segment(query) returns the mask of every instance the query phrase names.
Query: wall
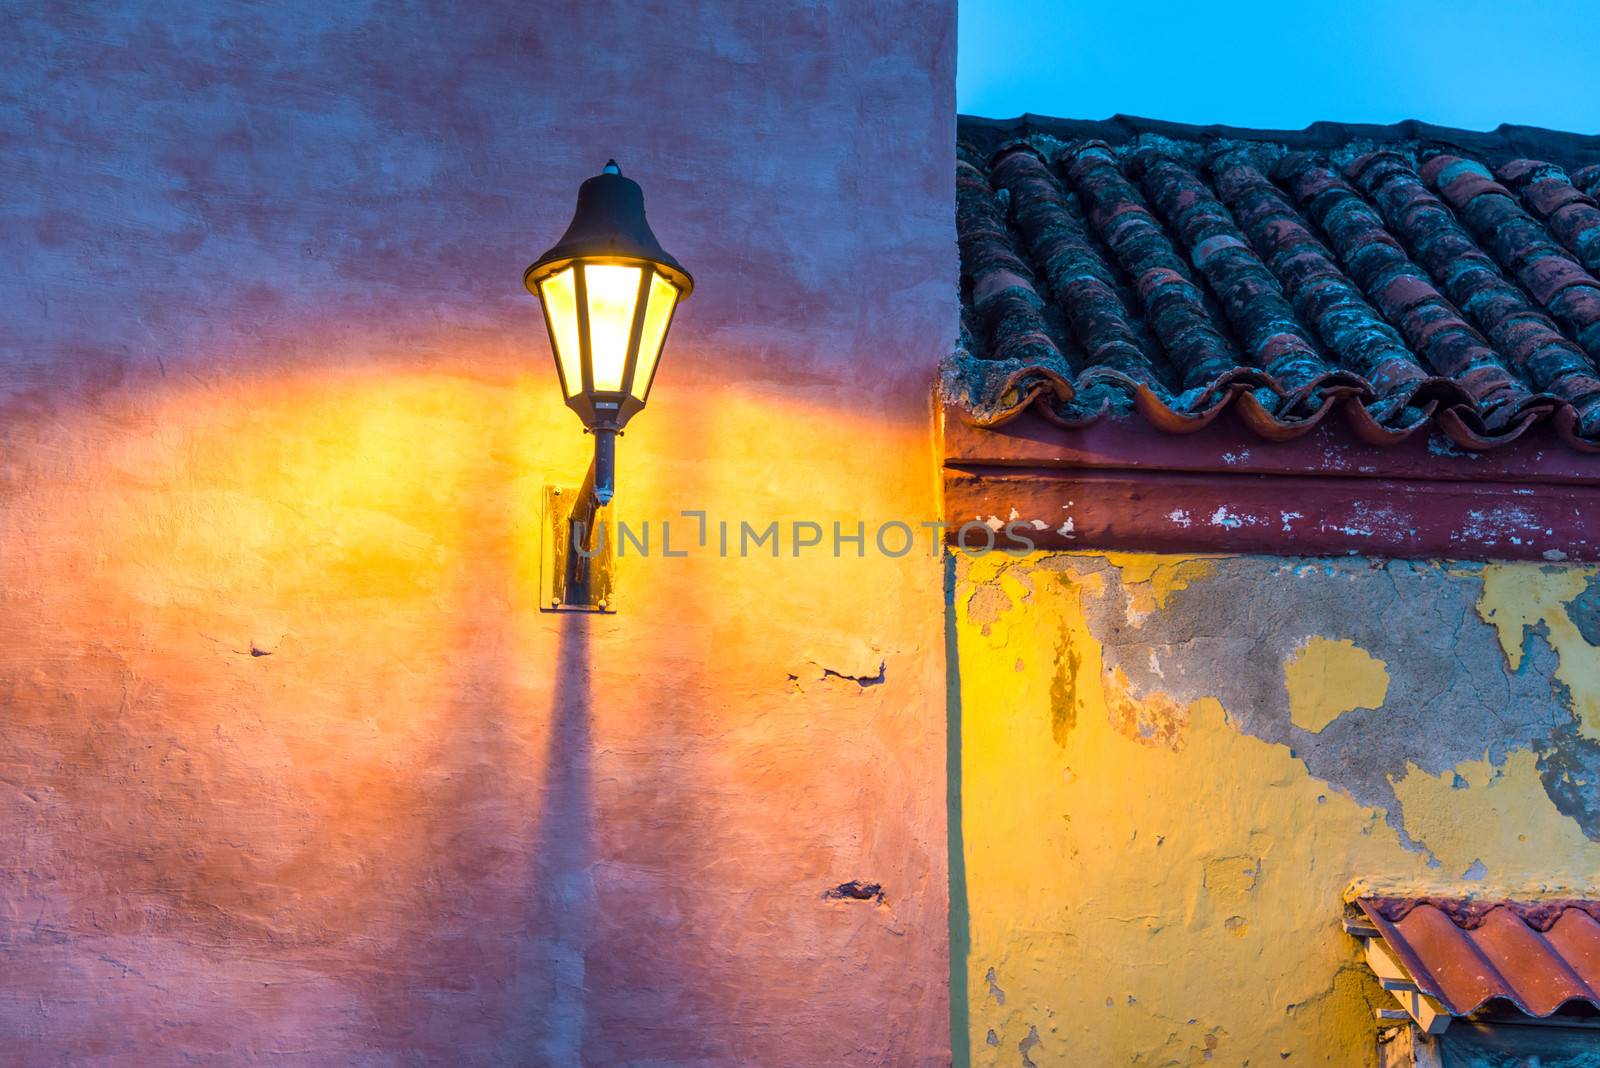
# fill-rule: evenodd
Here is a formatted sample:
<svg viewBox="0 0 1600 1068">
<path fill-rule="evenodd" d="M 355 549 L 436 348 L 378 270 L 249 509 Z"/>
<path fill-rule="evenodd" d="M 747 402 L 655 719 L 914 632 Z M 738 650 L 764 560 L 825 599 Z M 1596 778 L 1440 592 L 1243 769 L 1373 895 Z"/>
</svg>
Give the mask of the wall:
<svg viewBox="0 0 1600 1068">
<path fill-rule="evenodd" d="M 540 318 L 519 273 L 566 225 L 578 184 L 613 154 L 644 186 L 656 232 L 699 282 L 676 324 L 651 404 L 619 445 L 620 515 L 654 523 L 690 508 L 737 521 L 918 519 L 936 513 L 928 390 L 956 328 L 952 169 L 954 4 L 929 2 L 299 5 L 133 3 L 14 12 L 1 51 L 5 245 L 0 362 L 0 910 L 0 1027 L 10 1056 L 25 1064 L 332 1063 L 814 1065 L 948 1062 L 941 562 L 932 554 L 719 559 L 709 551 L 621 560 L 619 614 L 602 619 L 537 612 L 538 497 L 545 482 L 577 483 L 588 460 L 577 420 L 560 405 Z M 824 895 L 851 879 L 882 888 L 864 899 Z"/>
<path fill-rule="evenodd" d="M 1374 1008 L 1391 1006 L 1340 929 L 1343 890 L 1354 880 L 1491 895 L 1594 885 L 1600 858 L 1600 568 L 1272 558 L 1038 553 L 1026 558 L 954 556 L 952 626 L 960 688 L 951 728 L 959 731 L 965 872 L 952 889 L 953 926 L 971 941 L 955 1011 L 966 1016 L 974 1065 L 1140 1064 L 1374 1065 Z"/>
</svg>

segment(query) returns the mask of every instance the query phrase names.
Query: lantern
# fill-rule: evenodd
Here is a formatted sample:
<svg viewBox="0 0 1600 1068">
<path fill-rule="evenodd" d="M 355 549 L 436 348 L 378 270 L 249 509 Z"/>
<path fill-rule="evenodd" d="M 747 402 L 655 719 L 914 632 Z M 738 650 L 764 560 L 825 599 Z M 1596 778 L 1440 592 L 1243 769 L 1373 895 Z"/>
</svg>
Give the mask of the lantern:
<svg viewBox="0 0 1600 1068">
<path fill-rule="evenodd" d="M 581 183 L 575 215 L 559 242 L 524 271 L 524 284 L 541 302 L 563 397 L 595 437 L 595 456 L 583 487 L 574 494 L 551 487 L 547 492 L 548 544 L 558 547 L 546 556 L 554 581 L 547 587 L 550 606 L 606 610 L 609 603 L 609 556 L 597 568 L 588 562 L 603 550 L 595 546 L 596 513 L 614 497 L 615 436 L 647 402 L 676 306 L 692 292 L 693 279 L 661 246 L 646 221 L 642 191 L 611 159 L 599 174 Z"/>
<path fill-rule="evenodd" d="M 525 270 L 524 285 L 541 300 L 563 394 L 589 430 L 619 430 L 646 404 L 676 305 L 692 291 L 692 278 L 661 246 L 646 221 L 642 190 L 611 160 L 600 174 L 582 183 L 573 220 L 560 241 Z"/>
</svg>

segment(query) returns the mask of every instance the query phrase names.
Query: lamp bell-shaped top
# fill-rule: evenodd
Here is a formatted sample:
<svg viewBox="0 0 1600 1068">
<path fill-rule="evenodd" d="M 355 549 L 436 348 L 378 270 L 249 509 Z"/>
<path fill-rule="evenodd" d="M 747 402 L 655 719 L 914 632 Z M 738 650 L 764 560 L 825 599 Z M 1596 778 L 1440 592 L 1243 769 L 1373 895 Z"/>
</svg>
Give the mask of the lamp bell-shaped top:
<svg viewBox="0 0 1600 1068">
<path fill-rule="evenodd" d="M 577 260 L 630 260 L 651 262 L 679 288 L 682 297 L 687 297 L 693 288 L 692 278 L 672 256 L 664 250 L 648 224 L 641 186 L 623 175 L 614 159 L 608 161 L 602 173 L 586 180 L 580 186 L 576 209 L 568 228 L 559 241 L 528 268 L 525 277 L 530 284 L 567 262 Z"/>
</svg>

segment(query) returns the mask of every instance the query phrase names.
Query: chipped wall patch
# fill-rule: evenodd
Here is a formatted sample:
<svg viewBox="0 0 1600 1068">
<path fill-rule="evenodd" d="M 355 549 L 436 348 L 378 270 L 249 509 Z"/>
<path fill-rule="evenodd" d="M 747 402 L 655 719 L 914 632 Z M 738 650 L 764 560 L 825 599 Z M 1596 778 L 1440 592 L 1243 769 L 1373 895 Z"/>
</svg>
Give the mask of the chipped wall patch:
<svg viewBox="0 0 1600 1068">
<path fill-rule="evenodd" d="M 1386 663 L 1358 647 L 1349 639 L 1332 640 L 1313 635 L 1284 662 L 1284 673 L 1288 694 L 1291 723 L 1305 730 L 1319 733 L 1342 714 L 1358 709 L 1376 709 L 1382 706 L 1390 684 Z"/>
<path fill-rule="evenodd" d="M 1237 529 L 1248 523 L 1252 525 L 1260 523 L 1256 517 L 1249 515 L 1243 515 L 1233 512 L 1224 505 L 1219 505 L 1208 521 L 1213 526 L 1228 529 Z"/>
<path fill-rule="evenodd" d="M 1587 839 L 1577 822 L 1557 810 L 1541 782 L 1535 753 L 1521 749 L 1497 764 L 1487 758 L 1471 760 L 1433 775 L 1412 765 L 1395 784 L 1406 831 L 1441 861 L 1443 870 L 1469 880 L 1490 879 L 1511 884 L 1532 878 L 1547 883 L 1587 884 L 1600 869 L 1600 844 Z M 1465 779 L 1466 789 L 1456 789 L 1456 780 Z"/>
<path fill-rule="evenodd" d="M 1140 697 L 1130 693 L 1128 679 L 1119 668 L 1109 674 L 1104 684 L 1108 718 L 1118 734 L 1142 745 L 1163 747 L 1176 751 L 1183 748 L 1183 733 L 1189 721 L 1189 710 L 1166 693 L 1156 692 Z"/>
<path fill-rule="evenodd" d="M 1521 672 L 1526 653 L 1536 639 L 1550 647 L 1558 658 L 1554 677 L 1566 690 L 1567 704 L 1584 738 L 1600 739 L 1600 656 L 1585 629 L 1593 623 L 1590 606 L 1595 582 L 1600 578 L 1600 569 L 1546 566 L 1488 565 L 1482 569 L 1483 592 L 1476 606 L 1479 617 L 1494 626 L 1510 671 Z"/>
</svg>

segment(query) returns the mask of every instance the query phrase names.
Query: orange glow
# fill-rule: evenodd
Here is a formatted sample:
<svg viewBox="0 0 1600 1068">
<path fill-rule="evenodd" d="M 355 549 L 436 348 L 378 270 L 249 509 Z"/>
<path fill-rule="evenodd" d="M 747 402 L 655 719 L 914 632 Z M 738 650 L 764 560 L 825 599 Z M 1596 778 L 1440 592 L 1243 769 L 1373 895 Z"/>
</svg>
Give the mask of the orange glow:
<svg viewBox="0 0 1600 1068">
<path fill-rule="evenodd" d="M 538 612 L 541 487 L 580 479 L 591 448 L 519 333 L 502 338 L 422 337 L 399 347 L 366 338 L 306 337 L 288 358 L 221 359 L 208 380 L 154 378 L 85 410 L 34 422 L 10 441 L 6 508 L 0 511 L 0 692 L 7 706 L 8 766 L 29 766 L 40 805 L 14 789 L 0 793 L 0 811 L 64 876 L 14 904 L 26 916 L 70 908 L 113 938 L 163 936 L 270 958 L 355 956 L 397 1020 L 413 1011 L 410 991 L 384 977 L 480 975 L 485 964 L 452 924 L 462 912 L 512 930 L 544 890 L 542 857 L 648 864 L 667 887 L 747 878 L 776 854 L 819 887 L 869 866 L 870 849 L 912 855 L 932 833 L 926 820 L 879 827 L 857 802 L 913 792 L 942 758 L 942 722 L 923 711 L 942 687 L 941 634 L 940 562 L 923 557 L 718 558 L 712 541 L 686 559 L 619 560 L 619 615 L 583 620 Z M 674 522 L 674 544 L 695 548 L 687 506 L 720 518 L 838 521 L 936 515 L 926 424 L 728 381 L 719 367 L 750 362 L 747 352 L 707 347 L 668 369 L 673 381 L 629 428 L 620 518 Z M 742 982 L 749 954 L 696 955 L 724 927 L 723 905 L 684 895 L 685 967 Z M 942 872 L 932 869 L 929 895 L 897 907 L 917 925 L 942 925 Z M 858 675 L 891 661 L 884 686 L 809 678 L 808 658 Z M 761 964 L 754 976 L 789 989 L 809 981 L 804 963 Z M 870 927 L 867 953 L 903 953 L 905 940 Z M 773 424 L 805 427 L 781 456 L 769 446 Z M 856 913 L 821 907 L 816 924 L 853 923 Z M 793 911 L 786 895 L 762 890 L 775 918 Z M 836 774 L 858 785 L 848 796 L 831 786 Z"/>
</svg>

